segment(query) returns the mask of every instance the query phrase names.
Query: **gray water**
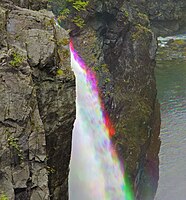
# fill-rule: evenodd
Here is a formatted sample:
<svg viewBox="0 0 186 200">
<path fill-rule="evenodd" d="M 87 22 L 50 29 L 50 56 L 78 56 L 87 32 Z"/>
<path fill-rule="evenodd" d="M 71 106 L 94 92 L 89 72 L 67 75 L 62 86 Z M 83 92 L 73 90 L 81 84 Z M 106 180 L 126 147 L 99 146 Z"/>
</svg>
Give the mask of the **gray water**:
<svg viewBox="0 0 186 200">
<path fill-rule="evenodd" d="M 156 72 L 157 86 L 158 92 L 158 96 L 161 106 L 161 118 L 162 120 L 160 137 L 161 139 L 161 146 L 159 155 L 160 161 L 160 175 L 157 192 L 155 200 L 186 200 L 186 61 L 175 60 L 173 61 L 158 61 Z"/>
</svg>

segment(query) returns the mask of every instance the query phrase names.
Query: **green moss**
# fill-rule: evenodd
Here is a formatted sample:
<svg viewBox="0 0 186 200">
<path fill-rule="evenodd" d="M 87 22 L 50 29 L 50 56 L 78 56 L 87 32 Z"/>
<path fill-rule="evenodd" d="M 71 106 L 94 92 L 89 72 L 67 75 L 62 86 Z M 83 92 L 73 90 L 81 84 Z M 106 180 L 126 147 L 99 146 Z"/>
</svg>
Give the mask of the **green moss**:
<svg viewBox="0 0 186 200">
<path fill-rule="evenodd" d="M 129 13 L 123 5 L 121 8 L 121 10 L 126 17 L 128 18 L 129 17 Z"/>
<path fill-rule="evenodd" d="M 100 69 L 100 67 L 98 66 L 94 66 L 92 69 L 93 71 L 98 72 Z"/>
<path fill-rule="evenodd" d="M 72 7 L 76 9 L 78 11 L 86 10 L 87 4 L 88 6 L 89 1 L 85 1 L 77 0 L 72 3 Z"/>
<path fill-rule="evenodd" d="M 46 165 L 46 169 L 49 175 L 50 174 L 54 174 L 56 171 L 53 167 L 47 166 Z"/>
<path fill-rule="evenodd" d="M 111 81 L 110 78 L 107 77 L 104 82 L 107 83 L 109 83 Z"/>
<path fill-rule="evenodd" d="M 24 57 L 18 53 L 14 52 L 13 52 L 12 56 L 12 60 L 9 62 L 11 66 L 15 67 L 19 67 L 23 62 L 24 61 Z"/>
<path fill-rule="evenodd" d="M 23 160 L 23 154 L 22 150 L 21 150 L 19 145 L 18 142 L 18 138 L 13 137 L 10 133 L 9 136 L 7 140 L 8 143 L 10 147 L 16 150 L 18 157 L 19 155 L 20 160 Z"/>
<path fill-rule="evenodd" d="M 8 200 L 10 199 L 6 196 L 8 195 L 3 194 L 0 195 L 0 200 Z"/>
<path fill-rule="evenodd" d="M 46 27 L 50 27 L 54 25 L 55 24 L 55 20 L 53 18 L 51 19 L 45 19 L 44 24 Z"/>
<path fill-rule="evenodd" d="M 124 13 L 124 14 L 128 19 L 129 15 L 129 12 L 125 10 Z"/>
<path fill-rule="evenodd" d="M 149 19 L 147 15 L 143 13 L 138 12 L 140 13 L 138 13 L 139 18 L 140 18 L 146 21 L 149 21 Z"/>
<path fill-rule="evenodd" d="M 106 73 L 109 72 L 108 67 L 108 65 L 107 64 L 103 64 L 99 66 L 95 66 L 92 68 L 94 72 L 95 70 L 96 72 L 101 71 Z"/>
<path fill-rule="evenodd" d="M 69 38 L 63 38 L 57 41 L 57 45 L 61 45 L 60 46 L 62 45 L 65 46 L 69 44 Z"/>
<path fill-rule="evenodd" d="M 103 72 L 109 72 L 108 65 L 106 64 L 102 64 L 101 67 Z"/>
<path fill-rule="evenodd" d="M 70 14 L 70 10 L 67 8 L 63 9 L 60 13 L 60 17 L 62 17 L 59 19 L 63 20 L 67 18 L 68 18 L 69 14 Z"/>
<path fill-rule="evenodd" d="M 66 59 L 70 57 L 70 55 L 69 50 L 65 49 L 63 49 L 62 52 L 64 59 Z"/>
<path fill-rule="evenodd" d="M 77 24 L 75 25 L 81 28 L 85 25 L 85 23 L 82 17 L 78 16 L 77 16 L 73 18 L 72 21 L 74 24 Z"/>
<path fill-rule="evenodd" d="M 171 43 L 172 46 L 175 46 L 173 45 L 178 46 L 186 45 L 186 41 L 179 39 L 180 40 L 175 40 L 172 42 Z"/>
<path fill-rule="evenodd" d="M 81 28 L 84 26 L 84 19 L 80 16 L 82 11 L 86 11 L 86 7 L 88 6 L 89 2 L 90 1 L 76 0 L 50 0 L 50 1 L 53 5 L 54 3 L 57 8 L 58 6 L 57 10 L 61 10 L 56 14 L 58 15 L 58 19 L 59 23 L 63 22 L 65 20 L 72 22 L 77 26 Z M 72 16 L 73 14 L 73 18 Z"/>
<path fill-rule="evenodd" d="M 141 38 L 145 35 L 151 33 L 150 29 L 147 28 L 147 27 L 140 25 L 142 24 L 138 24 L 136 25 L 135 26 L 135 32 L 132 33 L 132 39 L 133 41 L 137 40 Z"/>
<path fill-rule="evenodd" d="M 62 69 L 58 69 L 56 73 L 59 77 L 60 76 L 64 75 L 64 71 Z"/>
</svg>

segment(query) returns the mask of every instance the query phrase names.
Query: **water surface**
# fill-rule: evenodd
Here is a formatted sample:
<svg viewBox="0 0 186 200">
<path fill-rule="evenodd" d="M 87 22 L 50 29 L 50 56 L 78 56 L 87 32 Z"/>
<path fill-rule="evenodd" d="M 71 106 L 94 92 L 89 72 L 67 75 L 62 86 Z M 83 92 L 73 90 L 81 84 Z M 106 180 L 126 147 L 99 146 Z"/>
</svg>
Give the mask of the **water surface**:
<svg viewBox="0 0 186 200">
<path fill-rule="evenodd" d="M 157 86 L 158 92 L 158 96 L 161 106 L 161 117 L 162 121 L 160 138 L 161 136 L 161 145 L 159 157 L 160 157 L 160 176 L 157 193 L 155 199 L 156 200 L 186 200 L 186 61 L 181 60 L 175 60 L 173 61 L 158 61 L 156 72 Z"/>
</svg>

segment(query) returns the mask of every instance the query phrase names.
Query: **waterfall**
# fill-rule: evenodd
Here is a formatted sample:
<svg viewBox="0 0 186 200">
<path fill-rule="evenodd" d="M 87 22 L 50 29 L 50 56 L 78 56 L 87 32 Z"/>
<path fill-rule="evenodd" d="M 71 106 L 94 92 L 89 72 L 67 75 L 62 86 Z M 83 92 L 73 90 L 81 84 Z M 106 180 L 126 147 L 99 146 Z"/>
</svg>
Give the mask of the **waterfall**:
<svg viewBox="0 0 186 200">
<path fill-rule="evenodd" d="M 95 73 L 89 69 L 78 55 L 71 42 L 70 44 L 71 60 L 71 65 L 76 78 L 76 119 L 74 125 L 72 141 L 72 147 L 69 178 L 69 199 L 72 200 L 131 200 L 132 198 L 127 189 L 124 179 L 124 173 L 110 139 L 110 135 L 114 134 L 114 130 L 104 110 L 104 106 L 102 104 L 99 95 Z"/>
</svg>

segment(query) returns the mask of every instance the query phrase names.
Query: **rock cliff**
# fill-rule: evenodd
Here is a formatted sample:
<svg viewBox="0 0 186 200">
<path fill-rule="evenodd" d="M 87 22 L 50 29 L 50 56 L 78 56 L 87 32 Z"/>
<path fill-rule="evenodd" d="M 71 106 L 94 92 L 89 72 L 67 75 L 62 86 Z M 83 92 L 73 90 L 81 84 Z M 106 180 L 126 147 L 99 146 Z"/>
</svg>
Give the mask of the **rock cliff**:
<svg viewBox="0 0 186 200">
<path fill-rule="evenodd" d="M 0 200 L 4 196 L 10 199 L 24 200 L 29 199 L 35 200 L 44 199 L 50 199 L 50 194 L 54 194 L 56 199 L 66 199 L 67 189 L 68 165 L 70 156 L 71 140 L 71 135 L 75 113 L 75 89 L 74 76 L 70 70 L 70 66 L 68 46 L 68 33 L 63 29 L 55 25 L 54 16 L 51 12 L 45 10 L 39 11 L 34 11 L 30 9 L 38 10 L 46 6 L 39 1 L 29 2 L 28 6 L 17 1 L 15 2 L 17 6 L 10 1 L 0 1 L 0 8 L 0 99 L 1 97 L 0 109 Z M 32 9 L 22 8 L 18 6 L 28 7 Z"/>
<path fill-rule="evenodd" d="M 185 31 L 186 29 L 186 1 L 184 0 L 136 0 L 132 0 L 133 3 L 137 5 L 137 9 L 141 10 L 139 11 L 145 13 L 146 13 L 150 20 L 152 29 L 156 34 L 157 36 L 162 35 L 160 36 L 165 36 Z"/>
<path fill-rule="evenodd" d="M 148 200 L 153 199 L 156 190 L 158 177 L 158 155 L 160 142 L 159 139 L 159 127 L 160 123 L 159 110 L 159 106 L 156 99 L 156 87 L 154 73 L 156 45 L 156 40 L 150 28 L 149 20 L 145 15 L 141 13 L 127 1 L 91 1 L 86 10 L 81 12 L 72 12 L 71 19 L 76 15 L 81 17 L 86 24 L 81 28 L 75 27 L 71 25 L 71 36 L 75 44 L 75 47 L 86 62 L 96 73 L 99 80 L 99 85 L 104 102 L 116 129 L 116 133 L 113 138 L 113 141 L 120 157 L 124 161 L 128 177 L 132 182 L 131 186 L 135 193 L 135 198 L 138 199 Z"/>
<path fill-rule="evenodd" d="M 148 3 L 148 14 L 151 21 L 151 25 L 153 29 L 154 33 L 155 31 L 157 35 L 162 35 L 162 36 L 174 34 L 178 32 L 181 32 L 186 30 L 186 1 L 182 0 L 176 0 L 178 1 L 172 0 L 168 1 L 164 0 L 164 1 L 159 0 L 153 1 L 149 0 Z"/>
<path fill-rule="evenodd" d="M 12 199 L 22 200 L 29 199 L 37 200 L 42 199 L 68 200 L 67 188 L 71 141 L 71 136 L 75 114 L 75 86 L 74 77 L 70 69 L 68 42 L 68 35 L 66 31 L 55 24 L 54 16 L 51 12 L 39 9 L 46 8 L 46 1 L 18 1 L 0 0 L 0 88 L 1 92 L 0 117 L 0 196 L 5 195 Z M 71 30 L 71 34 L 75 47 L 86 62 L 97 74 L 99 81 L 100 91 L 107 110 L 110 115 L 116 129 L 116 133 L 113 140 L 119 156 L 124 163 L 136 199 L 148 200 L 152 199 L 156 191 L 158 176 L 159 128 L 160 124 L 159 107 L 156 98 L 156 87 L 154 74 L 156 45 L 156 40 L 150 28 L 148 17 L 140 12 L 131 2 L 121 0 L 113 1 L 109 0 L 105 1 L 92 0 L 85 11 L 78 13 L 74 12 L 70 16 L 77 15 L 84 19 L 85 24 L 80 28 L 70 22 L 65 23 Z"/>
</svg>

